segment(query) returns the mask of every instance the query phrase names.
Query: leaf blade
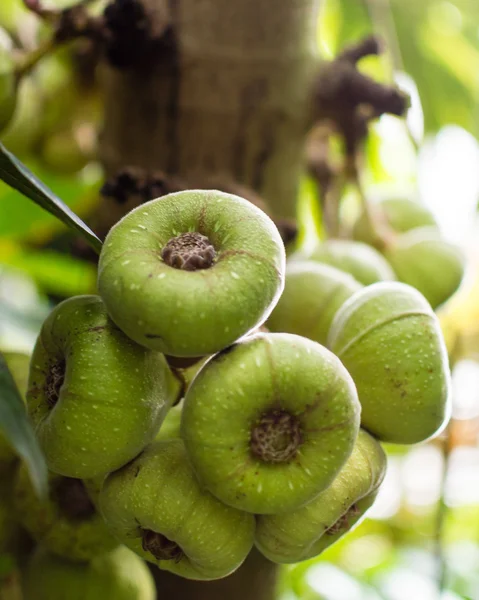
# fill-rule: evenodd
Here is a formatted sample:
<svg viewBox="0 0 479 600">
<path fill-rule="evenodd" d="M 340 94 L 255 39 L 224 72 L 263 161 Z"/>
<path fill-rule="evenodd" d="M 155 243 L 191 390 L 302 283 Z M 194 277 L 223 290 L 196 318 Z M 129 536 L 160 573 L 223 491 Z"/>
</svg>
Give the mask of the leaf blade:
<svg viewBox="0 0 479 600">
<path fill-rule="evenodd" d="M 47 494 L 47 469 L 45 461 L 28 418 L 22 398 L 3 356 L 0 351 L 0 430 L 17 453 L 27 465 L 32 483 L 39 497 L 45 498 Z"/>
<path fill-rule="evenodd" d="M 59 198 L 18 159 L 0 143 L 0 179 L 8 185 L 16 190 L 56 217 L 66 225 L 80 234 L 99 255 L 101 250 L 102 242 L 88 226 Z"/>
</svg>

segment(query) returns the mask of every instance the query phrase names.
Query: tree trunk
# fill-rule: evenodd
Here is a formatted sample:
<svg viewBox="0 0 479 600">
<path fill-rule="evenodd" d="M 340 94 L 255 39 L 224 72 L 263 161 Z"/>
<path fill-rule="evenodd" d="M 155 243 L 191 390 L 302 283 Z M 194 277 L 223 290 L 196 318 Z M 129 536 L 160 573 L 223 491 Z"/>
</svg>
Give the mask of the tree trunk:
<svg viewBox="0 0 479 600">
<path fill-rule="evenodd" d="M 141 68 L 117 69 L 105 65 L 101 78 L 105 95 L 105 116 L 101 142 L 101 158 L 109 175 L 125 167 L 134 166 L 182 177 L 194 187 L 194 183 L 215 175 L 250 187 L 267 201 L 276 217 L 294 217 L 299 178 L 303 167 L 303 146 L 311 121 L 312 81 L 317 70 L 316 29 L 319 0 L 141 0 L 153 19 L 164 19 L 168 12 L 172 44 L 164 48 L 157 60 Z M 191 582 L 157 570 L 155 574 L 160 597 L 182 600 L 223 599 L 273 600 L 276 568 L 254 551 L 242 567 L 234 574 L 223 580 L 207 583 Z M 126 207 L 106 198 L 97 215 L 98 229 L 104 233 L 121 216 Z"/>
</svg>

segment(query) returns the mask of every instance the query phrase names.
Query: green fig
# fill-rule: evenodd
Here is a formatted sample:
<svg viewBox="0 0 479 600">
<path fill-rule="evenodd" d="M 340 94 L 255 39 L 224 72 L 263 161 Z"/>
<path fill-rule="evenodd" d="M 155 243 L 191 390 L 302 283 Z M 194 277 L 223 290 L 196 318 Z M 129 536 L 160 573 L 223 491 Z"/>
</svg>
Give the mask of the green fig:
<svg viewBox="0 0 479 600">
<path fill-rule="evenodd" d="M 120 546 L 116 550 L 96 557 L 85 563 L 72 563 L 53 555 L 41 548 L 36 552 L 24 573 L 23 584 L 24 600 L 156 600 L 156 591 L 152 575 L 144 562 L 124 546 Z"/>
<path fill-rule="evenodd" d="M 3 352 L 4 359 L 24 400 L 27 389 L 28 376 L 30 360 L 30 356 L 26 354 L 17 352 Z M 4 436 L 0 433 L 0 473 L 3 473 L 10 468 L 17 458 L 16 454 L 11 446 Z"/>
<path fill-rule="evenodd" d="M 307 257 L 308 259 L 322 263 L 328 264 L 350 274 L 359 282 L 364 285 L 368 285 L 380 281 L 395 280 L 396 277 L 393 270 L 387 261 L 379 252 L 369 245 L 354 241 L 348 240 L 331 239 L 324 242 L 313 250 Z"/>
<path fill-rule="evenodd" d="M 65 175 L 71 175 L 77 173 L 95 158 L 95 138 L 87 130 L 87 126 L 76 129 L 72 127 L 55 132 L 45 137 L 41 146 L 40 153 L 40 158 L 44 166 L 53 172 Z"/>
<path fill-rule="evenodd" d="M 162 569 L 190 579 L 207 580 L 225 577 L 239 567 L 253 546 L 255 525 L 254 516 L 224 505 L 200 486 L 190 466 L 183 442 L 179 439 L 156 440 L 135 460 L 107 477 L 100 494 L 100 502 L 102 513 L 109 527 L 116 537 L 143 558 L 158 565 Z"/>
<path fill-rule="evenodd" d="M 99 554 L 110 551 L 119 544 L 112 536 L 90 498 L 82 480 L 65 477 L 51 473 L 49 475 L 49 497 L 45 500 L 39 499 L 32 486 L 26 465 L 22 465 L 18 471 L 14 486 L 13 494 L 16 514 L 20 522 L 36 541 L 47 547 L 49 551 L 74 561 L 85 561 Z"/>
<path fill-rule="evenodd" d="M 437 227 L 436 221 L 432 213 L 420 202 L 405 198 L 389 198 L 377 203 L 369 205 L 372 213 L 377 219 L 379 223 L 396 233 L 402 233 L 420 227 L 426 226 Z M 373 230 L 364 210 L 358 218 L 353 227 L 353 234 L 354 238 L 367 244 L 381 248 L 383 244 L 377 233 Z"/>
<path fill-rule="evenodd" d="M 257 516 L 256 546 L 265 557 L 276 563 L 290 563 L 303 561 L 318 555 L 348 531 L 355 525 L 373 503 L 385 474 L 387 461 L 385 453 L 378 442 L 363 430 L 360 430 L 355 447 L 349 459 L 331 485 L 308 504 L 291 512 L 278 515 L 261 515 Z"/>
<path fill-rule="evenodd" d="M 180 438 L 180 426 L 181 422 L 182 406 L 183 402 L 182 402 L 171 408 L 165 418 L 155 439 L 159 440 L 175 438 Z"/>
<path fill-rule="evenodd" d="M 396 271 L 398 279 L 418 289 L 425 297 L 434 309 L 445 302 L 453 295 L 460 285 L 464 274 L 464 257 L 459 247 L 444 240 L 435 229 L 427 228 L 417 228 L 394 238 L 385 248 L 385 255 Z"/>
<path fill-rule="evenodd" d="M 201 370 L 187 391 L 182 412 L 181 433 L 194 469 L 202 485 L 223 502 L 238 509 L 259 514 L 277 513 L 292 510 L 311 500 L 332 482 L 351 453 L 358 433 L 360 409 L 353 381 L 337 357 L 317 343 L 294 334 L 264 333 L 247 338 L 213 357 Z"/>
<path fill-rule="evenodd" d="M 17 98 L 17 82 L 15 74 L 15 65 L 10 51 L 0 44 L 0 132 L 4 130 L 11 120 L 15 111 Z"/>
<path fill-rule="evenodd" d="M 75 478 L 93 478 L 119 468 L 138 454 L 155 436 L 167 412 L 179 393 L 180 383 L 169 370 L 164 356 L 138 345 L 125 336 L 108 317 L 101 299 L 96 296 L 79 296 L 63 301 L 50 314 L 43 325 L 32 356 L 28 395 L 28 410 L 36 429 L 36 433 L 50 469 L 59 474 Z"/>
<path fill-rule="evenodd" d="M 268 328 L 273 332 L 284 332 L 296 334 L 306 337 L 322 344 L 326 344 L 328 332 L 335 314 L 342 304 L 354 293 L 363 287 L 352 276 L 326 264 L 298 260 L 287 264 L 284 291 L 267 322 Z"/>
<path fill-rule="evenodd" d="M 204 356 L 221 350 L 265 321 L 278 299 L 283 287 L 285 252 L 279 232 L 268 216 L 248 201 L 230 194 L 208 190 L 191 190 L 167 195 L 142 205 L 129 213 L 109 231 L 100 255 L 98 287 L 111 318 L 127 335 L 140 344 L 173 356 Z"/>
<path fill-rule="evenodd" d="M 403 444 L 418 443 L 434 435 L 444 425 L 450 410 L 449 392 L 450 378 L 447 353 L 438 319 L 424 297 L 412 287 L 400 282 L 379 282 L 355 293 L 340 309 L 333 320 L 328 340 L 328 346 L 340 359 L 354 379 L 362 407 L 361 423 L 364 428 L 382 441 Z"/>
</svg>

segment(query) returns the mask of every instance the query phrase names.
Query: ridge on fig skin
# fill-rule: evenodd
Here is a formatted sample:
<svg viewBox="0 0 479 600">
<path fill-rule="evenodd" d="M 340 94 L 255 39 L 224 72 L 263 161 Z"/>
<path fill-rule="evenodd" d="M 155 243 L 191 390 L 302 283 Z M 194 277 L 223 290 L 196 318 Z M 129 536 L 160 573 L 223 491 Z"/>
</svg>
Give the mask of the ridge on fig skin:
<svg viewBox="0 0 479 600">
<path fill-rule="evenodd" d="M 450 387 L 450 373 L 447 353 L 439 322 L 431 307 L 421 293 L 407 284 L 396 282 L 382 282 L 370 286 L 354 294 L 341 308 L 336 315 L 329 334 L 328 345 L 339 357 L 354 379 L 362 407 L 361 425 L 381 441 L 402 444 L 415 444 L 438 434 L 447 422 L 451 410 Z"/>
<path fill-rule="evenodd" d="M 331 483 L 351 453 L 358 433 L 360 408 L 352 379 L 337 357 L 320 345 L 303 337 L 282 333 L 259 333 L 244 339 L 231 347 L 226 355 L 221 353 L 208 361 L 195 378 L 185 397 L 181 420 L 181 433 L 192 465 L 201 484 L 225 504 L 256 514 L 269 514 L 291 510 L 309 501 Z"/>
<path fill-rule="evenodd" d="M 160 437 L 130 463 L 107 477 L 100 492 L 100 505 L 103 516 L 108 526 L 118 539 L 144 559 L 185 578 L 200 580 L 218 579 L 227 576 L 240 566 L 253 546 L 255 525 L 254 516 L 224 505 L 201 487 L 191 468 L 182 440 L 178 438 L 165 438 Z"/>
<path fill-rule="evenodd" d="M 293 511 L 276 515 L 258 515 L 255 542 L 258 549 L 268 559 L 278 563 L 295 563 L 315 557 L 334 543 L 361 520 L 374 501 L 385 475 L 387 462 L 386 455 L 378 442 L 364 430 L 360 430 L 353 452 L 331 485 L 309 503 Z"/>
<path fill-rule="evenodd" d="M 81 480 L 49 473 L 49 497 L 44 501 L 39 500 L 32 486 L 26 466 L 22 464 L 18 470 L 13 487 L 13 494 L 15 505 L 15 512 L 21 524 L 37 542 L 48 548 L 50 552 L 73 561 L 85 561 L 116 547 L 120 544 L 111 534 L 90 498 L 85 486 Z"/>
<path fill-rule="evenodd" d="M 120 467 L 139 453 L 155 436 L 168 410 L 180 392 L 180 382 L 174 377 L 162 355 L 138 345 L 124 335 L 109 318 L 99 296 L 79 296 L 65 300 L 54 308 L 43 324 L 32 355 L 27 396 L 27 408 L 36 430 L 36 434 L 50 470 L 65 476 L 82 479 L 96 478 Z"/>
<path fill-rule="evenodd" d="M 213 354 L 230 345 L 265 321 L 278 300 L 284 285 L 285 249 L 277 228 L 267 215 L 243 198 L 215 190 L 187 190 L 166 195 L 139 206 L 123 217 L 108 233 L 99 260 L 98 288 L 112 320 L 132 339 L 144 346 L 175 357 L 198 357 Z M 190 241 L 194 236 L 206 255 L 190 257 L 196 243 Z M 180 256 L 179 241 L 189 240 L 184 256 Z"/>
</svg>

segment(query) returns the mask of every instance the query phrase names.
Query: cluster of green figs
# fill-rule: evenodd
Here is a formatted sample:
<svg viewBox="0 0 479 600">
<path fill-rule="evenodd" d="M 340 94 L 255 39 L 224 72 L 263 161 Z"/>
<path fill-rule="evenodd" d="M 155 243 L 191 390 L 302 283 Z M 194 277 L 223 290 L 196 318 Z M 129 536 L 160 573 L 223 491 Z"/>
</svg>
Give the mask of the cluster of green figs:
<svg viewBox="0 0 479 600">
<path fill-rule="evenodd" d="M 152 585 L 113 580 L 111 561 L 128 559 L 139 570 L 138 557 L 185 578 L 209 580 L 226 577 L 240 566 L 254 546 L 275 563 L 293 563 L 317 556 L 359 522 L 374 501 L 386 472 L 386 455 L 380 443 L 416 444 L 438 433 L 448 418 L 450 378 L 446 349 L 434 309 L 456 291 L 462 276 L 462 259 L 455 249 L 441 239 L 430 214 L 418 202 L 387 201 L 375 208 L 388 232 L 388 243 L 376 240 L 363 214 L 353 230 L 359 241 L 324 240 L 311 254 L 297 252 L 288 257 L 275 225 L 261 210 L 240 197 L 212 190 L 189 190 L 155 199 L 131 211 L 109 231 L 102 248 L 98 273 L 98 296 L 76 296 L 57 305 L 44 322 L 29 363 L 27 408 L 50 471 L 50 494 L 47 502 L 37 500 L 24 465 L 17 466 L 12 482 L 13 501 L 19 522 L 41 546 L 26 572 L 27 598 L 56 600 L 61 580 L 71 582 L 75 571 L 81 598 L 97 598 L 100 570 L 117 589 L 109 598 L 152 599 Z M 41 595 L 42 580 L 49 595 Z M 91 592 L 84 587 L 92 579 Z"/>
</svg>

